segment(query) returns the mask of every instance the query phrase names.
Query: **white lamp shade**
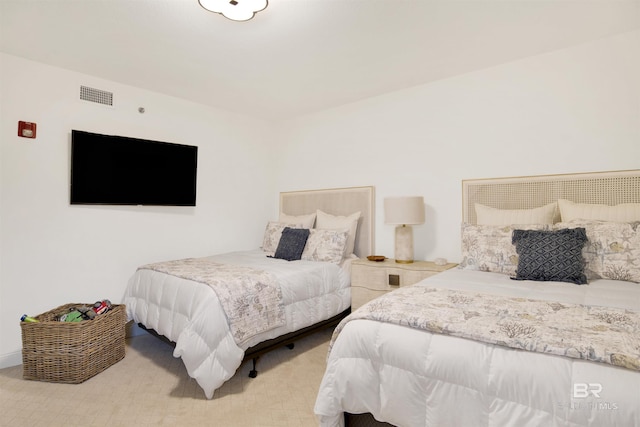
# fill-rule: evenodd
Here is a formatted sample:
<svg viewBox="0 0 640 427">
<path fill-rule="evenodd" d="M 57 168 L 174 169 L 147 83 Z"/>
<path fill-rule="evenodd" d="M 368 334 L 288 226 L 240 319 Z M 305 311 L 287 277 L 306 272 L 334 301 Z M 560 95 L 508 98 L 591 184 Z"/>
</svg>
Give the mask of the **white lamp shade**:
<svg viewBox="0 0 640 427">
<path fill-rule="evenodd" d="M 423 197 L 419 196 L 413 197 L 395 197 L 385 198 L 384 202 L 385 224 L 399 224 L 410 225 L 423 224 L 425 221 L 425 213 Z"/>
<path fill-rule="evenodd" d="M 251 19 L 255 13 L 267 8 L 267 0 L 238 0 L 234 2 L 230 2 L 229 0 L 199 0 L 200 5 L 204 8 L 210 11 L 222 14 L 229 19 L 237 21 L 245 21 Z"/>
</svg>

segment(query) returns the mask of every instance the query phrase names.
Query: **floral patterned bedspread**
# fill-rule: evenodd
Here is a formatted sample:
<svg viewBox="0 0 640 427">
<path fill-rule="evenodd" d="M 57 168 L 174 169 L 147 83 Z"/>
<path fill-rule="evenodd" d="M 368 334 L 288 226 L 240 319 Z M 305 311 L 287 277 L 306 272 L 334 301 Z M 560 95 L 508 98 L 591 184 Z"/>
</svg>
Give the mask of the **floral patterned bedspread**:
<svg viewBox="0 0 640 427">
<path fill-rule="evenodd" d="M 340 332 L 350 320 L 367 319 L 396 324 L 437 333 L 475 340 L 507 347 L 605 363 L 633 370 L 640 371 L 640 311 L 492 295 L 414 285 L 396 290 L 371 301 L 351 314 L 340 323 L 334 332 L 329 351 Z"/>
<path fill-rule="evenodd" d="M 205 284 L 211 287 L 218 297 L 227 317 L 232 335 L 238 345 L 257 334 L 267 331 L 285 324 L 285 315 L 282 291 L 271 273 L 250 267 L 217 263 L 207 258 L 190 258 L 150 264 L 139 267 L 139 269 L 149 269 Z"/>
</svg>

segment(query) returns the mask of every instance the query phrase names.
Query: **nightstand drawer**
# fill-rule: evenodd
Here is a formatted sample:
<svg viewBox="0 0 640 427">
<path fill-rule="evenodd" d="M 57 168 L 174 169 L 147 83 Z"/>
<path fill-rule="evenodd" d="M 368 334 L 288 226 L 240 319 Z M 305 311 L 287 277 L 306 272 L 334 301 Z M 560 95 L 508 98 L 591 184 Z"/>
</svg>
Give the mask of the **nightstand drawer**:
<svg viewBox="0 0 640 427">
<path fill-rule="evenodd" d="M 387 271 L 385 268 L 367 268 L 366 266 L 354 264 L 352 267 L 352 271 L 351 286 L 356 286 L 378 291 L 388 291 L 397 287 L 389 286 Z"/>
<path fill-rule="evenodd" d="M 365 303 L 386 293 L 403 286 L 409 286 L 429 277 L 456 266 L 456 264 L 437 265 L 433 262 L 423 261 L 417 261 L 413 263 L 403 264 L 397 263 L 393 260 L 387 259 L 381 262 L 374 262 L 361 259 L 354 260 L 351 266 L 351 280 L 352 310 L 355 310 Z"/>
<path fill-rule="evenodd" d="M 388 278 L 388 284 L 391 279 L 390 278 L 391 275 L 399 277 L 399 286 L 408 286 L 416 283 L 426 278 L 434 275 L 438 273 L 434 271 L 416 270 L 415 271 L 409 270 L 404 270 L 400 268 L 386 268 L 386 273 Z"/>
</svg>

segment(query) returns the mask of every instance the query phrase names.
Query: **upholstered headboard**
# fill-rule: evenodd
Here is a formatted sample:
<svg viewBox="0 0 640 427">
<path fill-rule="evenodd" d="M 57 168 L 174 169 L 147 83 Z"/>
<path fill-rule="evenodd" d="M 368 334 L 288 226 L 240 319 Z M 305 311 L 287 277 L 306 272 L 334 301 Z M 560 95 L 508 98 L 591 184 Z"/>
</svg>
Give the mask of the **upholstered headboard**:
<svg viewBox="0 0 640 427">
<path fill-rule="evenodd" d="M 462 199 L 462 215 L 463 221 L 471 224 L 476 224 L 475 203 L 501 209 L 531 209 L 555 202 L 559 199 L 565 199 L 578 203 L 584 203 L 614 205 L 624 203 L 640 203 L 640 170 L 617 171 L 535 176 L 462 180 Z"/>
<path fill-rule="evenodd" d="M 280 192 L 280 212 L 290 215 L 301 215 L 315 213 L 318 209 L 333 215 L 347 216 L 357 211 L 361 212 L 357 230 L 354 253 L 361 258 L 373 254 L 375 243 L 374 235 L 375 213 L 374 186 L 356 187 L 285 192 Z"/>
</svg>

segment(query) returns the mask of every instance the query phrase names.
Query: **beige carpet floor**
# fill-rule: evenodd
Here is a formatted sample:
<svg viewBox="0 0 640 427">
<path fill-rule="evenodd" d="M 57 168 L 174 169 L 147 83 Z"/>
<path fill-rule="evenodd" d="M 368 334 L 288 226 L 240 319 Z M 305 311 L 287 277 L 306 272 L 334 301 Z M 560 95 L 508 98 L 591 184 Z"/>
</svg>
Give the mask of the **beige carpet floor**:
<svg viewBox="0 0 640 427">
<path fill-rule="evenodd" d="M 188 376 L 181 360 L 172 356 L 173 347 L 148 334 L 126 339 L 126 358 L 81 384 L 66 384 L 42 382 L 22 379 L 22 365 L 0 370 L 0 424 L 10 426 L 153 426 L 161 425 L 182 426 L 242 426 L 253 427 L 314 426 L 319 425 L 313 413 L 315 399 L 324 370 L 327 351 L 331 333 L 329 329 L 299 340 L 291 350 L 284 347 L 271 352 L 259 358 L 257 378 L 249 378 L 248 374 L 252 366 L 250 362 L 243 364 L 232 378 L 216 391 L 213 400 L 207 400 L 201 388 Z"/>
</svg>

